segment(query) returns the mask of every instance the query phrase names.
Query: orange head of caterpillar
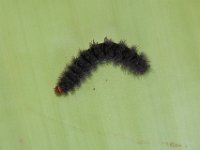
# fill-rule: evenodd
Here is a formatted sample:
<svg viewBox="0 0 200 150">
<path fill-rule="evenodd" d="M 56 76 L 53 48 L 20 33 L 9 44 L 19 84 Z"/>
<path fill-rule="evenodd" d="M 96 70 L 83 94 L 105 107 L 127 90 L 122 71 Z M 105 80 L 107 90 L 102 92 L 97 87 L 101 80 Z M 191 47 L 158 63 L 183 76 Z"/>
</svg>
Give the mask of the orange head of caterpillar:
<svg viewBox="0 0 200 150">
<path fill-rule="evenodd" d="M 54 89 L 54 90 L 57 96 L 58 95 L 59 96 L 60 95 L 64 92 L 63 91 L 59 85 L 57 85 Z"/>
</svg>

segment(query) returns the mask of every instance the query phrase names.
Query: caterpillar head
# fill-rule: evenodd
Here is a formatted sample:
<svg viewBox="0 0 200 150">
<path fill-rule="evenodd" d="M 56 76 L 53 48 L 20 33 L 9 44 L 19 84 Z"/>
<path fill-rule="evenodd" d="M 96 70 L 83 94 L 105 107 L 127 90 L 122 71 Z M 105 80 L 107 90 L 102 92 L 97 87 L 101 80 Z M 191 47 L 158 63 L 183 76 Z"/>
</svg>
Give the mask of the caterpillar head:
<svg viewBox="0 0 200 150">
<path fill-rule="evenodd" d="M 54 90 L 56 94 L 57 95 L 61 95 L 63 92 L 62 88 L 58 85 L 54 88 Z"/>
</svg>

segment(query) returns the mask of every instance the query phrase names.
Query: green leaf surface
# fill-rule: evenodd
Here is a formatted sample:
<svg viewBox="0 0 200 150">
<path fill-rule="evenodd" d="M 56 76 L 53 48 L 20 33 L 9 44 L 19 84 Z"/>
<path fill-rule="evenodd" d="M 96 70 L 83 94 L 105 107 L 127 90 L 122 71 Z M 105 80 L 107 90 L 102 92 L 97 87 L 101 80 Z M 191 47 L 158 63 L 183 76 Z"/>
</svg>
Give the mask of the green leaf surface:
<svg viewBox="0 0 200 150">
<path fill-rule="evenodd" d="M 192 0 L 85 0 L 0 0 L 0 150 L 172 150 L 199 150 L 200 128 L 200 91 L 200 10 L 200 1 Z M 146 53 L 151 62 L 151 70 L 146 76 L 136 77 L 112 65 L 99 66 L 75 93 L 62 97 L 56 97 L 53 90 L 59 76 L 66 64 L 70 63 L 72 58 L 78 54 L 79 49 L 87 49 L 91 40 L 102 42 L 105 36 L 117 42 L 122 39 L 126 41 L 129 46 L 136 45 L 140 52 Z"/>
</svg>

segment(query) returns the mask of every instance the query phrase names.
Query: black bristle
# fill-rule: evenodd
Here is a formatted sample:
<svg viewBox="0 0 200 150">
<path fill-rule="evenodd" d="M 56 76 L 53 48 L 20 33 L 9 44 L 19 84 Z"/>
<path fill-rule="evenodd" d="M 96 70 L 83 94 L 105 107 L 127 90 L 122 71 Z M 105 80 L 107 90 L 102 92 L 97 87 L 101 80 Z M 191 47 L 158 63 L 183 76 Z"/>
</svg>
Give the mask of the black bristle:
<svg viewBox="0 0 200 150">
<path fill-rule="evenodd" d="M 88 50 L 91 51 L 93 54 L 98 60 L 99 61 L 100 61 L 104 60 L 105 56 L 103 51 L 102 48 L 102 44 L 95 44 L 97 45 L 93 45 L 91 49 Z"/>
<path fill-rule="evenodd" d="M 136 47 L 132 47 L 130 48 L 126 45 L 125 41 L 121 41 L 118 43 L 114 43 L 112 40 L 105 38 L 103 43 L 98 44 L 94 42 L 90 43 L 90 48 L 79 53 L 78 57 L 73 59 L 71 65 L 68 66 L 62 74 L 55 89 L 60 93 L 67 93 L 73 90 L 80 85 L 80 84 L 86 77 L 90 75 L 91 71 L 94 70 L 99 63 L 106 61 L 111 61 L 115 64 L 120 65 L 124 68 L 135 74 L 142 74 L 146 73 L 149 69 L 150 67 L 149 62 L 144 53 L 139 54 L 138 55 Z"/>
</svg>

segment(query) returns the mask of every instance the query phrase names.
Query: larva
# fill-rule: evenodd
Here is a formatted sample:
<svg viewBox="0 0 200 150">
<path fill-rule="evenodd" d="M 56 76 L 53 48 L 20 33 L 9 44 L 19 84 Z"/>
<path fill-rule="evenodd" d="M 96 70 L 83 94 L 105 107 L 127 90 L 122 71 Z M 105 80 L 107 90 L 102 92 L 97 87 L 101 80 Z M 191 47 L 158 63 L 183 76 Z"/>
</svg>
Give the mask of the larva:
<svg viewBox="0 0 200 150">
<path fill-rule="evenodd" d="M 100 44 L 93 42 L 91 43 L 89 49 L 81 51 L 80 50 L 80 54 L 77 57 L 73 59 L 71 64 L 68 66 L 66 68 L 61 75 L 59 79 L 55 88 L 55 92 L 57 95 L 66 94 L 71 91 L 73 91 L 76 87 L 80 86 L 81 82 L 89 75 L 90 75 L 91 71 L 97 67 L 97 65 L 103 62 L 112 62 L 117 65 L 119 65 L 124 68 L 129 70 L 130 72 L 134 74 L 141 75 L 145 73 L 149 70 L 150 66 L 149 62 L 146 57 L 143 53 L 139 54 L 137 52 L 136 48 L 134 47 L 129 48 L 126 44 L 125 42 L 121 41 L 118 43 L 113 42 L 112 40 L 107 40 L 109 39 L 105 38 L 103 43 L 98 43 Z"/>
</svg>

